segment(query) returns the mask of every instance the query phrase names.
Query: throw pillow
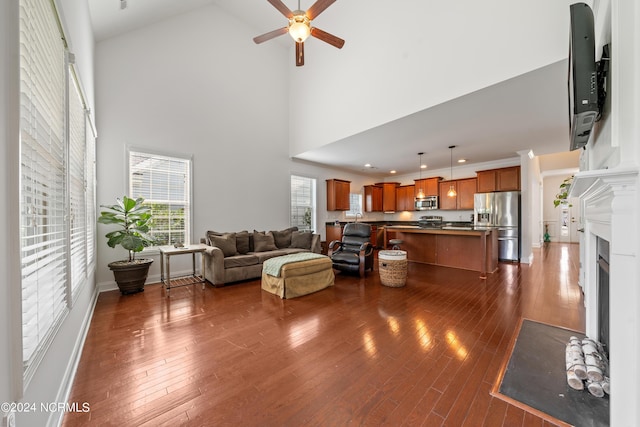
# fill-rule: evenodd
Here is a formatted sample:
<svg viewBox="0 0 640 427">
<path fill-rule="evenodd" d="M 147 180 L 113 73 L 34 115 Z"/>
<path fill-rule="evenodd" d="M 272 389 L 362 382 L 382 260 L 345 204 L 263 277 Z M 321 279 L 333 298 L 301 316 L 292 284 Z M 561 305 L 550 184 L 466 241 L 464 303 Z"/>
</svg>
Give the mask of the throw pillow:
<svg viewBox="0 0 640 427">
<path fill-rule="evenodd" d="M 209 237 L 212 246 L 219 247 L 217 248 L 221 249 L 225 257 L 236 255 L 237 251 L 236 244 L 236 237 L 235 233 L 229 233 L 221 236 L 210 234 Z"/>
<path fill-rule="evenodd" d="M 286 229 L 278 231 L 272 231 L 271 233 L 273 234 L 276 246 L 281 249 L 290 247 L 291 243 L 291 236 L 293 231 L 297 231 L 299 227 L 291 227 Z"/>
<path fill-rule="evenodd" d="M 211 242 L 211 236 L 222 236 L 228 233 L 209 230 L 206 234 L 207 241 L 208 242 L 206 243 L 212 246 L 214 245 Z"/>
<path fill-rule="evenodd" d="M 311 245 L 313 234 L 309 232 L 293 231 L 292 234 L 291 244 L 291 248 L 311 249 Z"/>
<path fill-rule="evenodd" d="M 263 233 L 254 230 L 253 236 L 254 240 L 254 252 L 262 252 L 279 249 L 276 247 L 273 234 L 271 232 Z"/>
<path fill-rule="evenodd" d="M 248 253 L 250 249 L 249 242 L 249 232 L 245 230 L 244 231 L 238 232 L 236 234 L 236 244 L 237 250 L 240 254 L 244 254 Z"/>
</svg>

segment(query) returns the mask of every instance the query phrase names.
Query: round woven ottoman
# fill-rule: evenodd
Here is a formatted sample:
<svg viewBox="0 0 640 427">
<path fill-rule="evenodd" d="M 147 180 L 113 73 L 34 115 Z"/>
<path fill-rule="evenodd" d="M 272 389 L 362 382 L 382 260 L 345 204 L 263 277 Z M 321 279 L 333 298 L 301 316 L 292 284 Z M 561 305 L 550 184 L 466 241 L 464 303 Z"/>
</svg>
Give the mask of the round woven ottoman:
<svg viewBox="0 0 640 427">
<path fill-rule="evenodd" d="M 406 251 L 398 250 L 384 250 L 378 252 L 378 264 L 381 283 L 383 285 L 391 287 L 402 287 L 406 285 L 407 267 L 407 255 Z"/>
</svg>

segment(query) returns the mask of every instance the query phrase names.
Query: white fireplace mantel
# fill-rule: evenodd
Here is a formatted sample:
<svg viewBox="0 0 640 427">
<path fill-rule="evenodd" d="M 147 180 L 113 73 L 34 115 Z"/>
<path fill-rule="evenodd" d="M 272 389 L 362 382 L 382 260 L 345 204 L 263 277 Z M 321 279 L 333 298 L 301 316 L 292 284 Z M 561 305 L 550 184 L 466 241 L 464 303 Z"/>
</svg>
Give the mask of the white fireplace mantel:
<svg viewBox="0 0 640 427">
<path fill-rule="evenodd" d="M 620 167 L 622 168 L 605 169 L 582 171 L 578 172 L 574 176 L 573 182 L 569 190 L 568 197 L 574 197 L 585 198 L 596 194 L 613 185 L 628 186 L 635 186 L 639 171 L 636 167 Z"/>
<path fill-rule="evenodd" d="M 640 418 L 636 405 L 640 400 L 640 367 L 636 356 L 640 353 L 640 313 L 638 309 L 640 301 L 640 253 L 638 185 L 638 167 L 619 167 L 614 169 L 583 171 L 576 173 L 569 191 L 569 197 L 578 197 L 581 203 L 584 228 L 584 235 L 581 241 L 581 260 L 585 260 L 581 267 L 586 313 L 586 335 L 598 339 L 598 297 L 596 243 L 598 237 L 609 241 L 609 329 L 609 348 L 611 390 L 611 425 L 631 425 Z"/>
</svg>

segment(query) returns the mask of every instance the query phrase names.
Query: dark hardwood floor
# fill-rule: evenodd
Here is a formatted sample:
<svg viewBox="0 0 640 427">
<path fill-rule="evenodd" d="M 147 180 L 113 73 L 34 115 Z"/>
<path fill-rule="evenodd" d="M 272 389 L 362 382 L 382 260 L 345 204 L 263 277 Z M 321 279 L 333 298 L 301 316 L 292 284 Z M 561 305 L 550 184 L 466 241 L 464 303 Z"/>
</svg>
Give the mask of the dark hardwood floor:
<svg viewBox="0 0 640 427">
<path fill-rule="evenodd" d="M 548 426 L 552 424 L 489 395 L 510 350 L 510 343 L 522 317 L 584 332 L 584 306 L 578 282 L 578 245 L 554 243 L 536 252 L 533 265 L 500 264 L 499 271 L 480 281 L 477 272 L 411 264 L 406 287 L 391 288 L 380 285 L 377 269 L 364 279 L 337 273 L 335 287 L 287 301 L 261 290 L 259 280 L 202 290 L 200 284 L 173 289 L 169 299 L 160 284 L 148 286 L 143 293 L 123 297 L 116 291 L 100 293 L 69 402 L 89 402 L 90 412 L 66 414 L 63 426 L 301 426 L 383 425 L 464 426 Z"/>
</svg>

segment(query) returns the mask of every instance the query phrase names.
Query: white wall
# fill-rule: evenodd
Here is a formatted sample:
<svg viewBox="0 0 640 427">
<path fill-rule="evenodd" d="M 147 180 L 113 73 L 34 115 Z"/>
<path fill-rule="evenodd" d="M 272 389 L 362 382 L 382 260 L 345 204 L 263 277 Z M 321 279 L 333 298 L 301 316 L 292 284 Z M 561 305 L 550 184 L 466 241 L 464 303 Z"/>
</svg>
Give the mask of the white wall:
<svg viewBox="0 0 640 427">
<path fill-rule="evenodd" d="M 347 41 L 341 51 L 314 39 L 305 44 L 305 66 L 290 75 L 291 84 L 300 90 L 298 94 L 291 93 L 291 156 L 361 132 L 566 58 L 568 32 L 560 30 L 569 27 L 569 0 L 546 0 L 526 3 L 506 0 L 492 0 L 483 2 L 463 1 L 456 4 L 410 0 L 399 2 L 375 2 L 375 6 L 365 0 L 353 0 L 335 4 L 319 17 L 316 24 Z M 352 29 L 350 23 L 354 16 L 360 16 L 364 9 L 368 25 Z M 331 28 L 325 28 L 320 24 L 325 16 L 331 19 Z M 526 55 L 514 55 L 513 52 L 526 52 Z"/>
<path fill-rule="evenodd" d="M 5 207 L 15 205 L 17 191 L 15 187 L 17 182 L 16 169 L 17 148 L 15 142 L 11 143 L 17 139 L 17 114 L 15 114 L 18 95 L 17 75 L 18 71 L 17 55 L 18 47 L 17 1 L 1 1 L 0 6 L 0 71 L 0 167 L 0 199 Z M 15 245 L 18 235 L 11 232 L 15 227 L 14 212 L 4 209 L 0 213 L 0 234 L 6 237 L 0 245 L 0 317 L 0 386 L 0 402 L 10 402 L 16 398 L 16 391 L 13 385 L 13 358 L 15 354 L 15 345 L 13 336 L 16 326 L 12 308 L 16 290 L 11 285 L 15 280 L 18 269 L 16 265 Z"/>
<path fill-rule="evenodd" d="M 266 43 L 256 50 L 252 41 L 255 31 L 215 6 L 208 6 L 99 43 L 96 52 L 96 90 L 99 137 L 98 144 L 98 204 L 109 204 L 126 193 L 126 147 L 130 146 L 169 153 L 193 155 L 193 240 L 197 242 L 208 230 L 279 229 L 289 226 L 289 206 L 290 172 L 294 167 L 288 155 L 289 86 L 286 77 L 290 60 L 287 50 L 275 44 Z M 98 281 L 102 287 L 113 285 L 113 276 L 106 266 L 110 261 L 125 258 L 124 250 L 107 248 L 103 236 L 108 228 L 100 225 L 98 229 Z M 155 262 L 150 271 L 150 280 L 159 278 L 159 262 Z M 183 264 L 174 264 L 177 271 L 188 268 Z M 322 178 L 318 172 L 310 171 Z"/>
<path fill-rule="evenodd" d="M 20 290 L 19 234 L 19 183 L 18 176 L 19 154 L 18 107 L 19 103 L 18 32 L 18 0 L 10 0 L 0 3 L 0 41 L 0 55 L 3 59 L 0 74 L 3 85 L 0 89 L 0 121 L 7 121 L 0 124 L 4 165 L 2 174 L 0 194 L 6 208 L 3 212 L 0 231 L 5 238 L 0 253 L 0 270 L 3 277 L 0 295 L 0 312 L 2 316 L 0 323 L 0 401 L 7 402 L 19 400 L 23 402 L 66 402 L 69 383 L 65 380 L 71 377 L 81 347 L 82 333 L 91 313 L 96 296 L 93 275 L 90 275 L 57 333 L 29 384 L 22 384 Z M 87 4 L 82 0 L 63 0 L 57 5 L 60 12 L 68 41 L 74 47 L 81 79 L 91 107 L 93 88 L 93 38 L 88 25 L 89 19 Z M 16 426 L 56 425 L 62 413 L 37 411 L 32 413 L 17 413 Z"/>
<path fill-rule="evenodd" d="M 640 48 L 640 34 L 637 30 L 637 24 L 640 20 L 640 9 L 636 0 L 600 0 L 594 8 L 596 15 L 596 47 L 611 42 L 611 62 L 610 66 L 608 99 L 604 121 L 600 123 L 581 158 L 581 172 L 586 171 L 593 176 L 603 176 L 628 171 L 628 176 L 635 176 L 635 182 L 622 188 L 615 188 L 609 199 L 628 201 L 601 207 L 593 214 L 594 224 L 587 223 L 587 230 L 610 221 L 611 246 L 610 283 L 610 314 L 611 410 L 611 426 L 640 426 L 640 410 L 637 404 L 640 399 L 640 367 L 636 356 L 640 353 L 640 337 L 637 332 L 640 328 L 640 291 L 637 285 L 640 274 L 638 227 L 640 216 L 640 180 L 637 175 L 640 164 L 640 81 L 640 64 L 637 59 Z M 595 271 L 596 260 L 592 253 L 585 253 L 580 277 L 585 277 L 584 272 Z M 591 295 L 585 294 L 585 300 L 594 299 Z M 598 178 L 595 183 L 601 183 L 606 180 Z M 585 239 L 593 238 L 586 234 Z"/>
</svg>

